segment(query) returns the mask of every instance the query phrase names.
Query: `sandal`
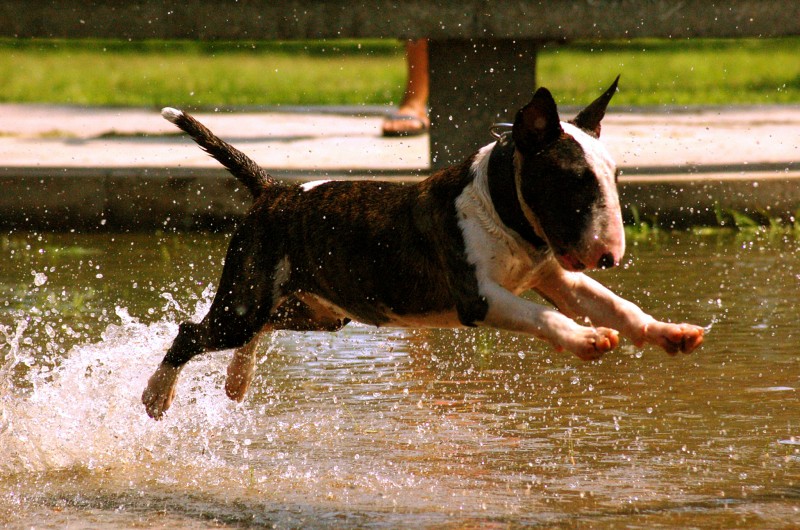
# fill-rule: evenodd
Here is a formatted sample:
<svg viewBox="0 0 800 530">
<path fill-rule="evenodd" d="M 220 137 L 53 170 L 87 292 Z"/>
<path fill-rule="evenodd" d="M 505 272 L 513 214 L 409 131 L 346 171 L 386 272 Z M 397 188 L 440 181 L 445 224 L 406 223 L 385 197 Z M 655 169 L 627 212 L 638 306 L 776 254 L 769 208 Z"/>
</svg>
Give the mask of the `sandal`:
<svg viewBox="0 0 800 530">
<path fill-rule="evenodd" d="M 381 134 L 385 137 L 405 137 L 416 136 L 424 134 L 429 130 L 429 124 L 427 119 L 423 119 L 413 115 L 397 113 L 393 113 L 386 116 Z M 411 127 L 401 130 L 387 130 L 385 125 L 391 122 L 407 122 L 411 123 Z"/>
</svg>

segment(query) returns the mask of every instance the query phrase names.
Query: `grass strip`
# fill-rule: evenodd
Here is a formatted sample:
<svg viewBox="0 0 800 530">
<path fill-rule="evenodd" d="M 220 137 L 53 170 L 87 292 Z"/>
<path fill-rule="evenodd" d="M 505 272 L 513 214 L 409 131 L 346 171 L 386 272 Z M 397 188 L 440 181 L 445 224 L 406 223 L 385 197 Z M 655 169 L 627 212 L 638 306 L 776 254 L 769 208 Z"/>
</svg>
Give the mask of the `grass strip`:
<svg viewBox="0 0 800 530">
<path fill-rule="evenodd" d="M 159 107 L 172 104 L 188 108 L 232 106 L 397 104 L 401 96 L 405 77 L 402 44 L 392 40 L 351 41 L 243 42 L 143 41 L 0 39 L 0 102 Z M 637 106 L 800 103 L 800 38 L 743 39 L 639 40 L 544 45 L 537 59 L 537 81 L 552 90 L 561 104 L 583 104 L 597 95 L 617 73 L 622 74 L 621 89 L 614 104 Z"/>
</svg>

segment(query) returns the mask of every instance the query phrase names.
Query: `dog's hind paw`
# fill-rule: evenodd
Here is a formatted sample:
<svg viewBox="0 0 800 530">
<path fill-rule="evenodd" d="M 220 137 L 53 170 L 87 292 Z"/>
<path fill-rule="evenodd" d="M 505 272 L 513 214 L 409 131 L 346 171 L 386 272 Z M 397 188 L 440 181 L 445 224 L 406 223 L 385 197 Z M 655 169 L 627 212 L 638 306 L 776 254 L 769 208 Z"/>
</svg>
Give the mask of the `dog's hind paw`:
<svg viewBox="0 0 800 530">
<path fill-rule="evenodd" d="M 142 396 L 141 400 L 145 407 L 147 414 L 152 418 L 156 420 L 160 420 L 171 405 L 176 395 L 178 376 L 181 370 L 181 367 L 174 367 L 167 365 L 161 364 L 156 371 L 150 378 Z"/>
<path fill-rule="evenodd" d="M 669 354 L 674 355 L 679 352 L 686 353 L 690 353 L 702 344 L 704 337 L 704 329 L 698 326 L 684 323 L 676 324 L 655 321 L 648 324 L 645 328 L 645 339 L 650 342 L 659 346 Z"/>
<path fill-rule="evenodd" d="M 251 356 L 247 357 L 235 355 L 227 370 L 227 376 L 225 384 L 225 391 L 227 396 L 232 400 L 238 402 L 242 402 L 247 391 L 252 381 L 255 369 L 255 357 Z"/>
</svg>

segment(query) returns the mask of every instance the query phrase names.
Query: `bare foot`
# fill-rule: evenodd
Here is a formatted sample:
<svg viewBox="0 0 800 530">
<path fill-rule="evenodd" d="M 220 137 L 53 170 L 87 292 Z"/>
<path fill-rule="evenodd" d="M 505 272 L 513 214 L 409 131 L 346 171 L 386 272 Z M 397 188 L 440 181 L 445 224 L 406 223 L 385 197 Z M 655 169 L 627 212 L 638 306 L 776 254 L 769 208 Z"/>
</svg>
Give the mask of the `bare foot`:
<svg viewBox="0 0 800 530">
<path fill-rule="evenodd" d="M 174 367 L 167 365 L 161 364 L 148 381 L 148 384 L 142 395 L 141 401 L 145 406 L 147 414 L 152 418 L 156 420 L 160 420 L 171 405 L 176 395 L 178 377 L 182 367 Z"/>
<path fill-rule="evenodd" d="M 702 344 L 704 336 L 704 328 L 686 323 L 676 324 L 655 321 L 648 324 L 645 328 L 645 340 L 661 347 L 670 355 L 674 355 L 680 352 L 687 353 L 691 352 Z"/>
</svg>

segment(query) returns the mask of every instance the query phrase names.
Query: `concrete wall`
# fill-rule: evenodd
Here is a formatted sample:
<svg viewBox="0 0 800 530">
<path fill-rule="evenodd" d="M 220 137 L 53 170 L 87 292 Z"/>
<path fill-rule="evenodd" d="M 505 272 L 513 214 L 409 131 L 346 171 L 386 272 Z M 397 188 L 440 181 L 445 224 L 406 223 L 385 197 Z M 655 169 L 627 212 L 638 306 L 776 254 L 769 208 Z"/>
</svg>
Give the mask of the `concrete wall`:
<svg viewBox="0 0 800 530">
<path fill-rule="evenodd" d="M 681 38 L 710 36 L 716 37 L 800 35 L 800 3 L 795 0 L 732 0 L 721 2 L 702 0 L 562 0 L 546 1 L 468 0 L 456 2 L 433 2 L 417 0 L 372 0 L 366 1 L 328 0 L 289 0 L 285 1 L 253 0 L 226 1 L 212 0 L 146 0 L 134 2 L 127 0 L 1 0 L 0 5 L 0 36 L 81 38 L 92 37 L 144 39 L 207 39 L 253 40 L 386 37 L 390 38 L 428 37 L 434 39 L 524 39 L 543 40 L 651 37 Z"/>
</svg>

